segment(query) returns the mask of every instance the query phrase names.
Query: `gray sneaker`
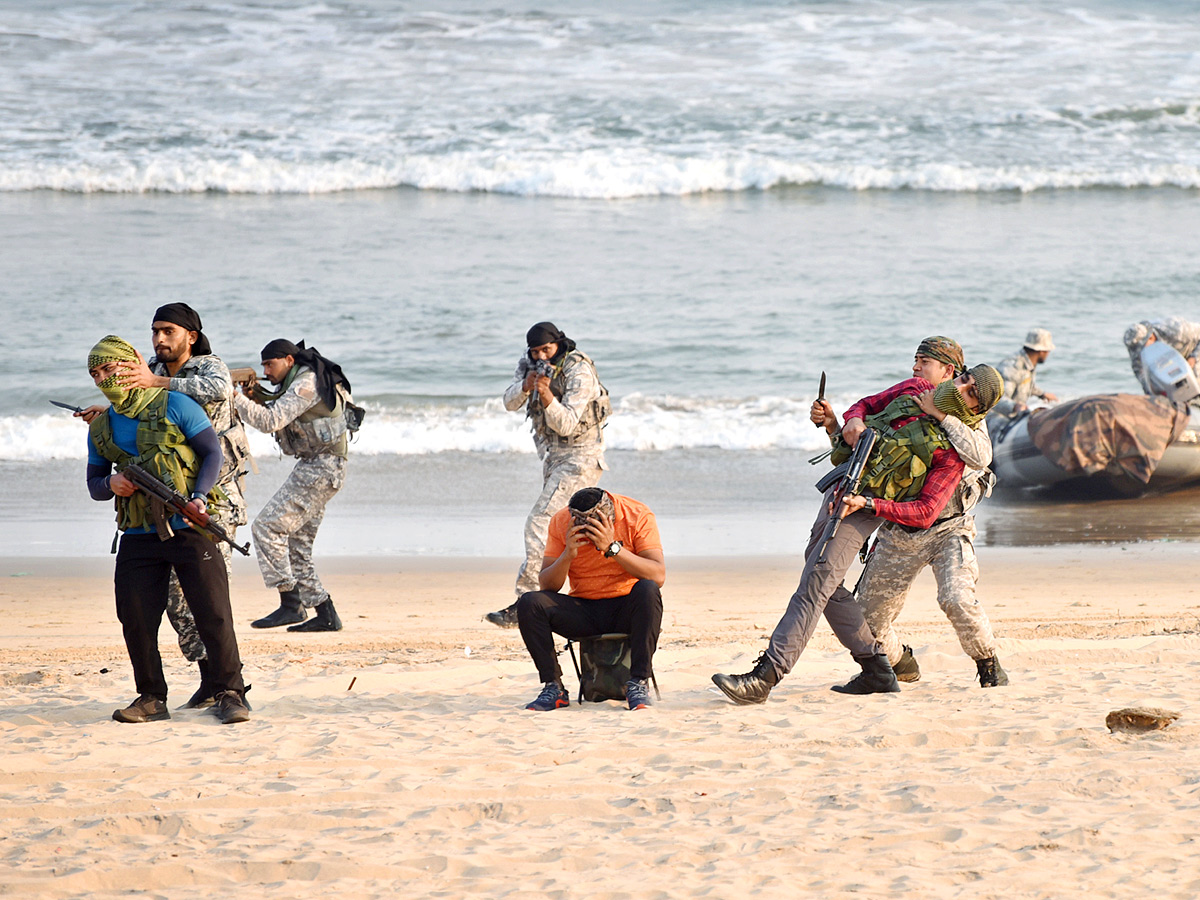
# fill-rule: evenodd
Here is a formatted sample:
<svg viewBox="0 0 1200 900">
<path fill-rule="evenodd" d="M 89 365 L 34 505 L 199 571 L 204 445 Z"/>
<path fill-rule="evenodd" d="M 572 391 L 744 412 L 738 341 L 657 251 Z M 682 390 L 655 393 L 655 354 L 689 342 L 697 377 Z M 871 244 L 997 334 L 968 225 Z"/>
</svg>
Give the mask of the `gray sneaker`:
<svg viewBox="0 0 1200 900">
<path fill-rule="evenodd" d="M 115 721 L 126 723 L 142 723 L 170 719 L 170 714 L 165 702 L 149 695 L 141 695 L 127 707 L 113 712 L 112 717 Z"/>
<path fill-rule="evenodd" d="M 647 680 L 631 679 L 625 683 L 626 698 L 630 710 L 644 709 L 650 707 L 652 703 L 649 692 Z"/>
</svg>

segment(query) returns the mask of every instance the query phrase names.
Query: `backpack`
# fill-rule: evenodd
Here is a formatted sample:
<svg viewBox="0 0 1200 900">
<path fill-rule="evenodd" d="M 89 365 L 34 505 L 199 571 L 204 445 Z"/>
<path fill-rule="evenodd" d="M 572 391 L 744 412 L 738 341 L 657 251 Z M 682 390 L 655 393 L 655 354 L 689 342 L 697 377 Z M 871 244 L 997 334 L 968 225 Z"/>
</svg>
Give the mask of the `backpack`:
<svg viewBox="0 0 1200 900">
<path fill-rule="evenodd" d="M 570 652 L 580 682 L 579 701 L 626 700 L 625 683 L 631 679 L 631 649 L 628 634 L 605 634 L 585 638 L 568 639 L 567 648 Z M 651 680 L 660 699 L 657 683 L 652 674 Z M 579 643 L 579 655 L 577 660 L 573 644 Z"/>
</svg>

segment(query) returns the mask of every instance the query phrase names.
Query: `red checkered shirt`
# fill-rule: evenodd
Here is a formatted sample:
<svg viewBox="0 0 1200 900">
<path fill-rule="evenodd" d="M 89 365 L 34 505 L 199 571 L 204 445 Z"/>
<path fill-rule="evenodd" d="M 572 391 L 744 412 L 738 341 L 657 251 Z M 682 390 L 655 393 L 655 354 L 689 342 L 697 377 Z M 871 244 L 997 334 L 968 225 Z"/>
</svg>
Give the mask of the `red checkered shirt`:
<svg viewBox="0 0 1200 900">
<path fill-rule="evenodd" d="M 965 465 L 954 450 L 938 448 L 932 455 L 930 467 L 919 495 L 912 500 L 904 501 L 874 500 L 876 515 L 905 526 L 929 528 L 949 501 L 965 470 Z M 903 395 L 916 395 L 934 387 L 932 383 L 922 378 L 910 378 L 877 394 L 863 398 L 849 408 L 845 414 L 845 421 L 882 412 L 892 400 Z M 894 419 L 890 424 L 897 429 L 919 417 L 911 416 Z"/>
</svg>

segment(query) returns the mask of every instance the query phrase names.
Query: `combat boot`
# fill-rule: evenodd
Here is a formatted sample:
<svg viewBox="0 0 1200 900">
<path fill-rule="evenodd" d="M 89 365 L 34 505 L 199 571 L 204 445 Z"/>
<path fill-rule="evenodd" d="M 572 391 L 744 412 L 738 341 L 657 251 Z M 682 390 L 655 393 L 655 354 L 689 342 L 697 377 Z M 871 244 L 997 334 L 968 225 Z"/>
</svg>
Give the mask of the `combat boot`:
<svg viewBox="0 0 1200 900">
<path fill-rule="evenodd" d="M 314 608 L 315 615 L 312 619 L 302 624 L 291 626 L 286 630 L 290 632 L 334 632 L 342 630 L 343 625 L 334 607 L 330 596 L 325 601 Z"/>
<path fill-rule="evenodd" d="M 779 680 L 765 651 L 763 651 L 757 659 L 751 672 L 740 675 L 713 674 L 712 682 L 728 697 L 739 705 L 761 704 L 765 702 L 772 688 Z"/>
<path fill-rule="evenodd" d="M 288 591 L 280 591 L 280 605 L 278 609 L 266 616 L 251 622 L 251 628 L 270 628 L 302 622 L 307 618 L 307 612 L 302 606 L 298 590 L 294 588 Z"/>
<path fill-rule="evenodd" d="M 898 681 L 907 683 L 918 682 L 921 676 L 919 667 L 912 650 L 910 646 L 904 644 L 902 657 L 892 668 Z"/>
<path fill-rule="evenodd" d="M 202 659 L 197 662 L 201 677 L 200 685 L 191 697 L 180 709 L 205 709 L 213 705 L 214 701 L 215 689 L 209 680 L 208 659 Z"/>
<path fill-rule="evenodd" d="M 834 685 L 831 689 L 839 693 L 863 695 L 867 694 L 899 692 L 900 688 L 895 673 L 888 661 L 886 654 L 881 653 L 870 657 L 856 659 L 862 668 L 862 672 L 845 685 Z"/>
<path fill-rule="evenodd" d="M 985 659 L 976 660 L 977 668 L 977 677 L 982 688 L 1004 686 L 1009 683 L 1008 676 L 999 663 L 998 657 L 993 656 Z"/>
</svg>

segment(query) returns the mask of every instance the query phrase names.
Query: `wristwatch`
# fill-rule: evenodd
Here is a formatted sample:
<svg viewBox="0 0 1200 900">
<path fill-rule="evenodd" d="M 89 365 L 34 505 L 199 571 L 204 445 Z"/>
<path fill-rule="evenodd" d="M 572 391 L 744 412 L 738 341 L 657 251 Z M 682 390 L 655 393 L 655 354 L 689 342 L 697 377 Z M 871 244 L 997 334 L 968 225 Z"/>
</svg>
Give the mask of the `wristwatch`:
<svg viewBox="0 0 1200 900">
<path fill-rule="evenodd" d="M 604 554 L 604 558 L 611 558 L 617 555 L 623 547 L 623 543 L 620 541 L 613 541 L 608 547 Z"/>
<path fill-rule="evenodd" d="M 867 496 L 865 504 L 864 509 L 873 513 L 875 513 L 875 505 L 874 498 L 868 497 Z"/>
<path fill-rule="evenodd" d="M 207 507 L 207 496 L 198 492 L 193 492 L 190 498 L 192 500 L 199 500 Z"/>
</svg>

